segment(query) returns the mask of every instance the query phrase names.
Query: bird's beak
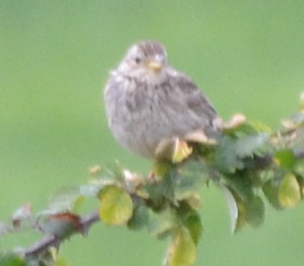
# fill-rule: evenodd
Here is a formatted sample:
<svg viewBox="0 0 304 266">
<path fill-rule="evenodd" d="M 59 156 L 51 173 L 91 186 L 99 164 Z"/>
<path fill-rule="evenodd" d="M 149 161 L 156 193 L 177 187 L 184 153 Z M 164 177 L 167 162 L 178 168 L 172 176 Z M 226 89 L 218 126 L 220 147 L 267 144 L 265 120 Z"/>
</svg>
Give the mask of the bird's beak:
<svg viewBox="0 0 304 266">
<path fill-rule="evenodd" d="M 162 63 L 155 60 L 152 60 L 148 62 L 147 67 L 152 70 L 152 71 L 158 73 L 156 72 L 160 72 L 163 67 Z"/>
</svg>

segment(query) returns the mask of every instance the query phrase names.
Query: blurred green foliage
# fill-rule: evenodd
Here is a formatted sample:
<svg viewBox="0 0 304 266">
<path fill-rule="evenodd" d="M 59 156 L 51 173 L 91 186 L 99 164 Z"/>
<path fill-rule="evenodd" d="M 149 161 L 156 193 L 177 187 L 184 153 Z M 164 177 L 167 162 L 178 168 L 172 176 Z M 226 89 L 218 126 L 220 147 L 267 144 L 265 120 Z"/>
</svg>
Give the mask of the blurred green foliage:
<svg viewBox="0 0 304 266">
<path fill-rule="evenodd" d="M 1 220 L 8 219 L 13 210 L 27 201 L 31 201 L 36 212 L 46 204 L 49 195 L 66 186 L 80 183 L 88 179 L 87 168 L 97 163 L 106 163 L 118 159 L 126 166 L 140 172 L 148 171 L 149 162 L 130 154 L 118 146 L 108 131 L 105 119 L 101 91 L 109 70 L 115 67 L 129 46 L 137 40 L 149 38 L 157 39 L 166 45 L 171 63 L 177 68 L 186 72 L 202 87 L 224 119 L 236 112 L 243 112 L 250 118 L 262 121 L 277 128 L 281 119 L 296 110 L 296 102 L 304 84 L 304 2 L 297 0 L 286 1 L 236 0 L 227 1 L 173 0 L 163 1 L 157 0 L 67 1 L 19 1 L 1 0 L 0 5 L 0 208 Z M 304 210 L 302 206 L 280 213 L 269 210 L 264 226 L 260 230 L 247 229 L 232 237 L 229 231 L 229 219 L 223 196 L 212 187 L 204 190 L 203 218 L 206 231 L 198 249 L 199 259 L 196 265 L 302 265 L 304 260 L 302 219 Z M 134 234 L 122 229 L 100 225 L 93 228 L 88 239 L 76 238 L 64 245 L 61 255 L 72 265 L 156 265 L 163 253 L 165 243 L 160 243 L 143 233 Z M 0 242 L 0 249 L 18 244 L 20 236 L 13 236 Z M 26 240 L 31 243 L 35 237 L 25 235 Z"/>
</svg>

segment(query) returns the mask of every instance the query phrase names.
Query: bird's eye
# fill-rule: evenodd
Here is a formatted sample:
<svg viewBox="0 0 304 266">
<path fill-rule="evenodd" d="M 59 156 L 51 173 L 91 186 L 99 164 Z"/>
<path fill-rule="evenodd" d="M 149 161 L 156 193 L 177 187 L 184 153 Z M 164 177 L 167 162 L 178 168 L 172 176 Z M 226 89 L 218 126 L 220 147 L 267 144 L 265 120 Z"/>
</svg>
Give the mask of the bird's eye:
<svg viewBox="0 0 304 266">
<path fill-rule="evenodd" d="M 141 58 L 137 57 L 135 57 L 134 61 L 138 64 L 141 62 Z"/>
</svg>

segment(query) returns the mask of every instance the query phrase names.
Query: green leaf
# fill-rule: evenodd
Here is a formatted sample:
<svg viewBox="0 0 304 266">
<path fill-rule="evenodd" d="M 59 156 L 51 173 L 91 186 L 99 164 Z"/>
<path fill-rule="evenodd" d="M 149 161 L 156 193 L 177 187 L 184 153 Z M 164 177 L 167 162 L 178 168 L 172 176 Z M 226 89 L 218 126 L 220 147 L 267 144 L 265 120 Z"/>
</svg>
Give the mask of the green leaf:
<svg viewBox="0 0 304 266">
<path fill-rule="evenodd" d="M 155 176 L 156 180 L 158 181 L 162 180 L 165 176 L 167 176 L 170 171 L 172 168 L 172 163 L 167 161 L 161 160 L 156 160 L 154 163 L 152 171 L 154 176 Z"/>
<path fill-rule="evenodd" d="M 26 264 L 24 260 L 18 255 L 14 253 L 10 252 L 8 253 L 3 253 L 5 254 L 0 253 L 0 266 L 25 266 Z"/>
<path fill-rule="evenodd" d="M 246 222 L 253 227 L 256 228 L 262 225 L 265 219 L 265 206 L 263 201 L 260 197 L 256 196 L 250 201 L 249 202 L 245 202 L 246 214 Z"/>
<path fill-rule="evenodd" d="M 150 233 L 158 238 L 162 239 L 166 237 L 171 234 L 172 230 L 176 228 L 177 224 L 176 216 L 174 212 L 169 208 L 157 212 L 150 210 L 149 217 L 148 225 L 148 229 L 149 233 Z"/>
<path fill-rule="evenodd" d="M 296 161 L 296 159 L 292 150 L 288 149 L 284 149 L 279 151 L 274 154 L 274 159 L 278 164 L 280 166 L 287 169 L 291 169 L 294 165 Z"/>
<path fill-rule="evenodd" d="M 296 175 L 302 178 L 303 181 L 304 179 L 304 160 L 302 159 L 298 160 L 297 160 L 294 165 L 293 170 Z"/>
<path fill-rule="evenodd" d="M 254 227 L 257 227 L 264 222 L 265 210 L 263 201 L 259 197 L 255 195 L 255 182 L 252 178 L 251 174 L 245 171 L 236 173 L 232 176 L 223 176 L 225 183 L 225 187 L 222 187 L 226 200 L 228 205 L 231 223 L 232 232 L 237 232 L 247 223 Z"/>
<path fill-rule="evenodd" d="M 190 232 L 186 228 L 182 227 L 174 234 L 173 239 L 173 241 L 170 246 L 168 251 L 167 260 L 169 265 L 172 266 L 189 266 L 193 264 L 196 259 L 196 249 L 195 244 L 191 236 Z"/>
<path fill-rule="evenodd" d="M 237 141 L 234 137 L 224 136 L 220 139 L 220 140 L 215 152 L 215 159 L 214 157 L 216 167 L 220 170 L 227 173 L 234 173 L 236 169 L 242 169 L 244 165 L 242 161 L 238 158 L 236 153 L 235 150 Z"/>
<path fill-rule="evenodd" d="M 280 202 L 278 196 L 279 192 L 279 188 L 281 181 L 282 180 L 277 180 L 273 178 L 273 179 L 270 180 L 266 182 L 262 188 L 263 192 L 266 197 L 268 201 L 274 208 L 278 210 L 282 210 L 283 208 L 283 207 Z"/>
<path fill-rule="evenodd" d="M 111 225 L 121 225 L 127 223 L 131 217 L 133 212 L 133 203 L 131 198 L 129 194 L 121 188 L 117 186 L 113 185 L 109 185 L 104 187 L 99 194 L 100 202 L 99 213 L 100 217 L 106 224 Z"/>
<path fill-rule="evenodd" d="M 128 227 L 132 230 L 139 230 L 148 225 L 149 217 L 148 209 L 147 208 L 143 203 L 139 202 L 140 203 L 136 203 L 134 208 L 133 210 L 133 214 L 131 218 L 128 223 Z"/>
<path fill-rule="evenodd" d="M 143 194 L 146 199 L 147 197 L 150 201 L 151 205 L 154 209 L 158 209 L 158 207 L 163 208 L 161 207 L 165 205 L 163 204 L 169 200 L 173 200 L 174 193 L 173 186 L 175 176 L 172 171 L 169 171 L 165 177 L 160 180 L 153 181 L 151 182 L 147 182 L 141 186 L 139 190 L 140 194 L 139 195 Z"/>
<path fill-rule="evenodd" d="M 189 198 L 197 194 L 206 183 L 209 179 L 208 170 L 206 166 L 202 161 L 195 160 L 191 160 L 184 164 L 181 168 L 177 169 L 176 173 L 175 173 L 173 181 L 174 191 L 174 200 L 181 200 Z"/>
<path fill-rule="evenodd" d="M 199 214 L 195 212 L 192 212 L 183 223 L 187 228 L 188 229 L 193 240 L 195 244 L 196 245 L 197 245 L 201 237 L 203 232 L 203 228 Z"/>
<path fill-rule="evenodd" d="M 279 188 L 279 193 L 278 197 L 280 202 L 282 206 L 287 207 L 292 207 L 297 205 L 301 200 L 301 189 L 297 180 L 295 176 L 291 173 L 286 173 L 281 184 Z"/>
<path fill-rule="evenodd" d="M 242 158 L 249 156 L 252 156 L 259 149 L 263 148 L 267 142 L 269 135 L 268 133 L 260 133 L 258 134 L 250 135 L 240 138 L 237 140 L 235 149 L 236 155 Z"/>
<path fill-rule="evenodd" d="M 250 201 L 254 195 L 253 188 L 254 188 L 253 183 L 253 181 L 248 177 L 248 173 L 244 172 L 246 173 L 237 173 L 232 176 L 223 176 L 224 179 L 226 183 L 225 185 L 236 195 L 241 198 L 244 202 L 246 201 Z"/>
<path fill-rule="evenodd" d="M 253 227 L 256 228 L 261 225 L 264 221 L 265 217 L 265 208 L 264 203 L 261 198 L 255 195 L 251 195 L 242 199 L 235 191 L 230 188 L 226 187 L 221 187 L 227 202 L 228 207 L 230 216 L 232 232 L 237 232 L 247 223 Z"/>
<path fill-rule="evenodd" d="M 283 172 L 275 178 L 266 182 L 263 187 L 263 191 L 268 200 L 274 208 L 281 210 L 285 207 L 290 207 L 295 206 L 302 200 L 301 188 L 296 177 L 290 172 L 285 173 Z"/>
<path fill-rule="evenodd" d="M 246 208 L 244 203 L 241 199 L 241 198 L 236 195 L 232 190 L 226 187 L 222 187 L 222 190 L 226 199 L 226 200 L 228 207 L 230 217 L 231 225 L 231 231 L 234 233 L 240 230 L 246 223 Z"/>
<path fill-rule="evenodd" d="M 188 229 L 195 244 L 197 245 L 201 237 L 203 231 L 202 222 L 201 224 L 200 214 L 193 208 L 191 204 L 189 204 L 188 200 L 184 200 L 180 202 L 179 201 L 179 205 L 176 209 L 177 218 L 178 222 L 184 226 Z"/>
<path fill-rule="evenodd" d="M 54 266 L 67 266 L 70 264 L 63 258 L 60 257 L 56 259 L 55 264 Z"/>
</svg>

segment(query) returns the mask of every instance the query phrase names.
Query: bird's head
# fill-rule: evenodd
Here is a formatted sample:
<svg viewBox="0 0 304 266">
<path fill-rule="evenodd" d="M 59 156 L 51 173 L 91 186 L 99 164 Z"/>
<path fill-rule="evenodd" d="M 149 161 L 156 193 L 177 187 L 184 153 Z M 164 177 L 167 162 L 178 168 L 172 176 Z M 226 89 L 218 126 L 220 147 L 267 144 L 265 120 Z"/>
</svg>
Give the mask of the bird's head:
<svg viewBox="0 0 304 266">
<path fill-rule="evenodd" d="M 147 81 L 154 84 L 162 82 L 164 78 L 166 73 L 166 69 L 168 65 L 167 54 L 164 46 L 160 43 L 151 39 L 146 41 L 141 41 L 135 44 L 128 50 L 126 55 L 120 64 L 118 68 L 119 72 L 125 73 L 129 76 L 137 79 L 143 82 Z"/>
</svg>

